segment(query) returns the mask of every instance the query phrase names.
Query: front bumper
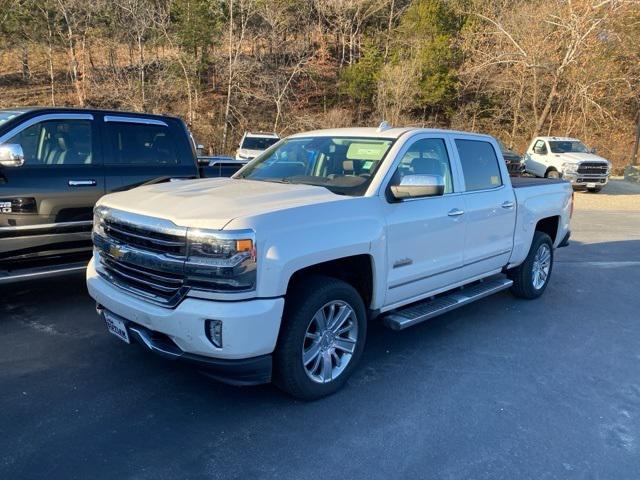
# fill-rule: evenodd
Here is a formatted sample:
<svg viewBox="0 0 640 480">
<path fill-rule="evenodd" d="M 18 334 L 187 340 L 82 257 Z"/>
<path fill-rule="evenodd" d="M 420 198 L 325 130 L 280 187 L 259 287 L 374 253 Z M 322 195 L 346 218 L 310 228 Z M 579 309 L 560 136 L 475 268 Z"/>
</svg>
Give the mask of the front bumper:
<svg viewBox="0 0 640 480">
<path fill-rule="evenodd" d="M 138 343 L 150 352 L 171 360 L 185 362 L 194 366 L 204 374 L 219 381 L 233 385 L 256 385 L 270 382 L 272 373 L 272 355 L 268 354 L 246 359 L 237 359 L 233 360 L 212 358 L 200 355 L 191 354 L 183 351 L 165 335 L 151 330 L 120 317 L 118 319 L 125 324 L 130 338 Z M 97 305 L 98 314 L 104 319 L 105 309 L 101 305 Z M 115 315 L 110 311 L 111 316 Z"/>
<path fill-rule="evenodd" d="M 574 187 L 578 187 L 587 188 L 588 185 L 592 184 L 602 187 L 608 183 L 609 175 L 591 175 L 576 173 L 564 173 L 562 176 L 563 179 L 569 181 Z"/>
<path fill-rule="evenodd" d="M 237 301 L 218 301 L 197 299 L 187 297 L 177 306 L 171 309 L 147 302 L 126 292 L 110 283 L 98 274 L 93 259 L 87 267 L 87 286 L 89 293 L 101 307 L 122 318 L 151 332 L 155 332 L 165 335 L 187 357 L 192 355 L 217 360 L 244 360 L 271 354 L 275 348 L 280 326 L 284 305 L 284 298 L 260 299 Z M 206 336 L 205 321 L 212 319 L 222 320 L 222 348 L 215 347 Z"/>
</svg>

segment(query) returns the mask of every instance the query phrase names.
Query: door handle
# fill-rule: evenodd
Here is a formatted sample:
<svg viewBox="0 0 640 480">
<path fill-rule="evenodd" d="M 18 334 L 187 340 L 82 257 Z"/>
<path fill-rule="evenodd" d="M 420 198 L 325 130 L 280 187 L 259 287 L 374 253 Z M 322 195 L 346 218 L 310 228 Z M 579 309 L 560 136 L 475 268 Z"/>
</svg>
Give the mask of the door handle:
<svg viewBox="0 0 640 480">
<path fill-rule="evenodd" d="M 510 209 L 514 207 L 514 202 L 510 201 L 506 201 L 501 204 L 502 209 L 503 208 L 506 209 Z"/>
<path fill-rule="evenodd" d="M 465 212 L 462 210 L 455 208 L 448 212 L 448 216 L 453 217 L 455 217 L 463 215 Z"/>
<path fill-rule="evenodd" d="M 71 187 L 90 186 L 96 186 L 97 184 L 96 180 L 92 179 L 89 179 L 85 180 L 69 180 L 67 184 Z"/>
</svg>

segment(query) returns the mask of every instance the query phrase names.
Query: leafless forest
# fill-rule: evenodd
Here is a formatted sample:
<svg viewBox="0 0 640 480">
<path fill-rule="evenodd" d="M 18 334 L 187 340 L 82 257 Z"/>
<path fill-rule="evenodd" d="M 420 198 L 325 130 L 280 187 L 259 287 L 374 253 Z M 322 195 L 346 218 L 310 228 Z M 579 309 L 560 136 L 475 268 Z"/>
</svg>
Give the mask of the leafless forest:
<svg viewBox="0 0 640 480">
<path fill-rule="evenodd" d="M 0 0 L 0 108 L 27 105 L 89 106 L 176 114 L 188 121 L 197 139 L 212 153 L 232 152 L 243 130 L 274 130 L 283 135 L 310 128 L 356 125 L 376 125 L 382 118 L 396 125 L 422 125 L 490 132 L 522 152 L 532 135 L 545 134 L 578 136 L 613 161 L 618 170 L 629 162 L 640 108 L 640 3 L 636 0 L 121 0 Z"/>
</svg>

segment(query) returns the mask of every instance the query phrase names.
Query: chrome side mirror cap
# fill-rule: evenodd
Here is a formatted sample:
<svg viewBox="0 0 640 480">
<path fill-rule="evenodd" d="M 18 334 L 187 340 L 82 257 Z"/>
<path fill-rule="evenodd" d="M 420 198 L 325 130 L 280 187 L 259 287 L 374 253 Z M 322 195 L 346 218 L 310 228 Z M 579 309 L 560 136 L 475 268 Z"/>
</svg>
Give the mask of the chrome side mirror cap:
<svg viewBox="0 0 640 480">
<path fill-rule="evenodd" d="M 439 175 L 413 174 L 415 175 L 406 175 L 401 179 L 399 183 L 390 187 L 391 193 L 396 200 L 402 200 L 414 198 L 420 198 L 434 196 L 440 196 L 444 194 L 445 188 L 444 178 Z"/>
<path fill-rule="evenodd" d="M 20 144 L 4 144 L 0 146 L 0 166 L 11 167 L 19 167 L 23 165 L 25 161 L 23 150 Z"/>
<path fill-rule="evenodd" d="M 590 153 L 595 154 L 597 154 L 597 150 L 594 146 L 592 149 L 591 147 Z"/>
</svg>

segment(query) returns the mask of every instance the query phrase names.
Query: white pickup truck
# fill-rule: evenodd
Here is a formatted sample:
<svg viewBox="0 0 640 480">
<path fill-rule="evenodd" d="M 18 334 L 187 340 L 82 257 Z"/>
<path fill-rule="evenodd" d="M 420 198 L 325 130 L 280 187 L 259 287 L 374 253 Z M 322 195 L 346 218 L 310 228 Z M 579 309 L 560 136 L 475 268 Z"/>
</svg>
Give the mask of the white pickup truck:
<svg viewBox="0 0 640 480">
<path fill-rule="evenodd" d="M 555 248 L 568 244 L 573 192 L 568 181 L 510 177 L 494 137 L 450 131 L 382 126 L 377 128 L 332 129 L 297 134 L 280 141 L 232 177 L 157 184 L 103 197 L 95 209 L 93 235 L 95 250 L 87 271 L 87 287 L 110 331 L 128 343 L 132 340 L 165 357 L 190 361 L 210 376 L 234 384 L 274 383 L 297 398 L 314 399 L 334 392 L 348 380 L 363 352 L 368 321 L 377 319 L 397 331 L 509 287 L 517 297 L 532 299 L 542 294 L 550 279 Z"/>
<path fill-rule="evenodd" d="M 597 155 L 595 149 L 589 150 L 579 139 L 562 137 L 535 137 L 531 143 L 525 154 L 525 171 L 538 177 L 555 178 L 562 178 L 570 182 L 575 189 L 586 189 L 592 192 L 598 192 L 607 184 L 611 169 L 611 163 L 605 159 Z"/>
</svg>

